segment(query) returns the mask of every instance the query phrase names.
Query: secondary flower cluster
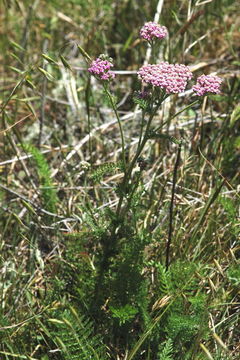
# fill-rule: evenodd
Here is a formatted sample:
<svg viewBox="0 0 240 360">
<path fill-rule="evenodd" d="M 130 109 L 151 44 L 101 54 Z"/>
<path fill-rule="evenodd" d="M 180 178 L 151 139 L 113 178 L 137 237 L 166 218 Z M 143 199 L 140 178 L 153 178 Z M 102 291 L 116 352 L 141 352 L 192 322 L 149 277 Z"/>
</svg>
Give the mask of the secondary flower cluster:
<svg viewBox="0 0 240 360">
<path fill-rule="evenodd" d="M 220 86 L 222 82 L 222 79 L 217 76 L 211 75 L 201 75 L 201 76 L 197 78 L 197 82 L 196 85 L 193 86 L 193 91 L 196 92 L 196 95 L 201 96 L 205 95 L 207 93 L 219 94 L 220 92 Z"/>
<path fill-rule="evenodd" d="M 98 77 L 102 80 L 110 80 L 114 78 L 115 76 L 115 74 L 109 69 L 114 66 L 113 65 L 111 62 L 105 59 L 98 57 L 97 59 L 93 61 L 88 69 L 89 72 L 94 75 Z"/>
<path fill-rule="evenodd" d="M 167 29 L 165 26 L 161 26 L 158 24 L 154 22 L 147 22 L 140 30 L 140 37 L 148 41 L 150 41 L 154 39 L 155 38 L 162 39 L 166 37 L 167 35 Z"/>
<path fill-rule="evenodd" d="M 188 80 L 190 80 L 193 75 L 188 66 L 181 64 L 170 64 L 167 62 L 162 62 L 158 64 L 149 64 L 141 67 L 138 72 L 139 77 L 142 81 L 155 87 L 158 87 L 164 90 L 167 94 L 184 92 L 186 88 Z M 222 82 L 222 79 L 216 76 L 210 75 L 202 75 L 197 78 L 197 83 L 191 88 L 198 96 L 202 96 L 208 93 L 219 94 L 220 92 L 220 86 Z M 113 66 L 112 59 L 103 54 L 93 61 L 88 69 L 89 72 L 101 80 L 112 80 L 116 75 L 110 70 Z M 155 38 L 162 39 L 167 36 L 167 28 L 154 22 L 148 22 L 140 29 L 140 37 L 148 41 L 150 41 Z"/>
<path fill-rule="evenodd" d="M 147 83 L 165 90 L 167 94 L 174 93 L 179 93 L 184 91 L 187 85 L 187 81 L 192 78 L 192 74 L 189 68 L 182 64 L 170 64 L 167 62 L 161 62 L 160 64 L 150 65 L 146 65 L 141 67 L 138 72 L 139 77 L 141 78 L 143 82 Z"/>
</svg>

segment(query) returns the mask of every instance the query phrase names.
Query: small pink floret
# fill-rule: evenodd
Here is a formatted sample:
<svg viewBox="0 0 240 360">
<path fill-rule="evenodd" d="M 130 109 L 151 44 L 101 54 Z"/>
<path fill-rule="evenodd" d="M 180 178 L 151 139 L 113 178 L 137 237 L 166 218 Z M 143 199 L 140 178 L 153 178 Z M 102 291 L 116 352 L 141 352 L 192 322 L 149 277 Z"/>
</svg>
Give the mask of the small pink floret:
<svg viewBox="0 0 240 360">
<path fill-rule="evenodd" d="M 115 74 L 109 69 L 114 66 L 113 65 L 110 61 L 97 58 L 97 59 L 93 61 L 88 69 L 89 72 L 94 75 L 99 77 L 100 79 L 105 80 L 110 80 L 114 78 L 115 76 Z"/>
<path fill-rule="evenodd" d="M 162 39 L 166 37 L 168 33 L 167 30 L 168 29 L 164 26 L 161 26 L 158 24 L 154 22 L 147 22 L 140 30 L 140 37 L 146 40 L 150 41 L 155 38 Z"/>
<path fill-rule="evenodd" d="M 181 64 L 170 64 L 167 62 L 161 62 L 160 64 L 148 65 L 143 66 L 139 69 L 138 74 L 142 81 L 165 90 L 167 94 L 176 93 L 180 93 L 184 91 L 187 85 L 187 81 L 192 78 L 192 74 L 188 66 Z"/>
<path fill-rule="evenodd" d="M 111 71 L 108 71 L 106 72 L 101 75 L 100 76 L 101 79 L 104 80 L 110 80 L 114 78 L 115 78 L 115 73 Z"/>
<path fill-rule="evenodd" d="M 206 94 L 206 93 L 219 94 L 220 92 L 220 88 L 222 81 L 222 79 L 217 76 L 211 75 L 201 75 L 201 76 L 197 78 L 197 83 L 192 88 L 194 92 L 195 92 L 197 96 L 202 96 Z"/>
</svg>

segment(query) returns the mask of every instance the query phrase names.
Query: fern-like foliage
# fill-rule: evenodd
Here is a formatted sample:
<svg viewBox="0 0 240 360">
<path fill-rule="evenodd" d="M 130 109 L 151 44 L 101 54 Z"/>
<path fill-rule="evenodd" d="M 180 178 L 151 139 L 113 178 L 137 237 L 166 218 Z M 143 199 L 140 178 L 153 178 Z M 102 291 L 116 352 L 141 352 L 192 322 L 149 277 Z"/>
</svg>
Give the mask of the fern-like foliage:
<svg viewBox="0 0 240 360">
<path fill-rule="evenodd" d="M 128 304 L 124 306 L 119 308 L 115 308 L 111 306 L 110 305 L 111 314 L 112 312 L 112 317 L 118 319 L 120 323 L 120 326 L 130 320 L 133 319 L 138 311 L 137 309 L 132 306 Z"/>
<path fill-rule="evenodd" d="M 201 318 L 193 315 L 186 315 L 175 313 L 173 313 L 169 316 L 168 321 L 167 330 L 168 336 L 171 336 L 177 344 L 181 345 L 181 347 L 185 346 L 189 346 L 200 329 L 201 323 L 199 323 L 200 319 Z"/>
<path fill-rule="evenodd" d="M 220 349 L 217 349 L 216 352 L 214 359 L 215 360 L 236 360 L 239 358 L 238 354 L 235 358 L 235 356 L 231 356 L 230 354 L 223 353 L 225 352 Z"/>
<path fill-rule="evenodd" d="M 62 317 L 48 320 L 55 325 L 55 330 L 52 334 L 52 338 L 56 344 L 61 350 L 62 355 L 64 360 L 105 360 L 107 357 L 107 351 L 100 337 L 100 336 L 94 334 L 93 323 L 87 319 L 83 316 L 79 316 L 74 308 L 70 307 L 64 311 Z"/>
<path fill-rule="evenodd" d="M 183 351 L 186 360 L 191 356 L 192 347 L 199 337 L 204 338 L 208 337 L 207 296 L 198 292 L 198 285 L 199 279 L 195 276 L 195 272 L 197 269 L 200 273 L 205 270 L 200 268 L 200 264 L 181 262 L 177 262 L 170 268 L 170 289 L 173 295 L 176 294 L 176 299 L 170 308 L 166 318 L 165 331 L 165 336 L 172 339 L 175 351 L 179 356 Z M 184 292 L 184 297 L 179 295 Z"/>
<path fill-rule="evenodd" d="M 114 333 L 118 335 L 110 341 L 115 342 L 117 337 L 122 340 L 120 345 L 118 341 L 117 345 L 122 347 L 123 351 L 129 344 L 133 344 L 135 340 L 133 330 L 136 326 L 140 326 L 144 328 L 146 324 L 150 322 L 150 318 L 148 310 L 149 304 L 148 290 L 149 286 L 148 281 L 144 276 L 143 271 L 143 249 L 148 240 L 147 234 L 139 234 L 138 236 L 133 234 L 130 238 L 122 238 L 119 247 L 121 246 L 121 252 L 116 260 L 111 265 L 111 285 L 109 289 L 109 294 L 113 294 L 110 301 L 110 308 L 113 321 L 111 325 Z"/>
<path fill-rule="evenodd" d="M 240 232 L 238 224 L 238 204 L 235 204 L 234 200 L 225 196 L 221 196 L 219 200 L 221 205 L 222 205 L 226 213 L 227 220 L 228 220 L 230 224 L 229 229 L 232 235 L 237 237 L 238 238 L 240 234 Z"/>
<path fill-rule="evenodd" d="M 174 350 L 173 349 L 173 343 L 170 337 L 165 343 L 163 348 L 158 354 L 158 360 L 171 360 L 175 359 L 173 357 Z"/>
<path fill-rule="evenodd" d="M 147 91 L 137 91 L 139 92 L 135 92 L 133 98 L 133 102 L 139 106 L 140 108 L 146 112 L 150 112 L 151 110 L 151 93 Z"/>
<path fill-rule="evenodd" d="M 149 136 L 150 138 L 157 139 L 162 139 L 167 140 L 171 142 L 176 144 L 180 144 L 182 140 L 180 140 L 178 139 L 173 136 L 167 135 L 169 134 L 158 133 L 154 131 L 152 131 Z"/>
<path fill-rule="evenodd" d="M 36 166 L 40 185 L 41 187 L 41 192 L 44 208 L 51 212 L 55 212 L 56 210 L 57 197 L 51 177 L 51 173 L 47 162 L 45 158 L 41 152 L 35 147 L 32 145 L 28 144 L 24 144 L 23 146 L 24 150 L 32 155 Z"/>
<path fill-rule="evenodd" d="M 94 168 L 90 176 L 90 177 L 95 183 L 99 183 L 103 178 L 105 175 L 110 174 L 110 175 L 115 173 L 120 170 L 121 171 L 123 167 L 123 165 L 122 161 L 119 161 L 115 163 L 113 162 L 109 162 L 99 165 L 95 170 Z"/>
<path fill-rule="evenodd" d="M 228 279 L 234 288 L 239 288 L 240 284 L 240 269 L 239 264 L 232 264 L 227 271 L 227 275 Z"/>
<path fill-rule="evenodd" d="M 142 99 L 138 97 L 133 97 L 133 102 L 138 105 L 139 105 L 139 107 L 143 110 L 147 110 L 148 106 L 149 105 L 147 100 Z"/>
<path fill-rule="evenodd" d="M 159 286 L 159 290 L 161 295 L 169 295 L 170 293 L 170 280 L 167 272 L 165 267 L 160 263 L 158 263 L 156 267 L 157 267 L 158 278 Z"/>
</svg>

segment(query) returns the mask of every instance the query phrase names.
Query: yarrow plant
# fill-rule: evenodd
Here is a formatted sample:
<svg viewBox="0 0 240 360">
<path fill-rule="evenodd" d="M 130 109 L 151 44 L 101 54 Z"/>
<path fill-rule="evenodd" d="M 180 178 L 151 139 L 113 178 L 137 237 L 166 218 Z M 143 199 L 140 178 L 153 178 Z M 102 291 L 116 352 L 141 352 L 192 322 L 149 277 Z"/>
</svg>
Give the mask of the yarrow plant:
<svg viewBox="0 0 240 360">
<path fill-rule="evenodd" d="M 106 59 L 108 58 L 104 55 L 100 55 L 97 59 L 93 61 L 88 69 L 89 72 L 97 77 L 102 80 L 111 80 L 116 77 L 115 76 L 114 72 L 110 71 L 110 68 L 114 66 L 110 60 L 112 59 Z"/>
<path fill-rule="evenodd" d="M 222 79 L 217 76 L 211 75 L 201 75 L 201 76 L 197 78 L 197 83 L 192 88 L 194 92 L 195 92 L 197 96 L 202 96 L 208 93 L 217 94 L 221 93 L 220 92 L 220 86 L 222 82 Z"/>
<path fill-rule="evenodd" d="M 109 85 L 109 80 L 113 79 L 115 75 L 110 69 L 113 67 L 112 60 L 105 55 L 100 55 L 97 59 L 93 61 L 88 69 L 89 72 L 102 81 L 103 87 L 116 117 L 119 127 L 121 139 L 122 153 L 121 167 L 124 173 L 122 181 L 118 187 L 118 201 L 116 209 L 115 217 L 118 221 L 114 222 L 112 232 L 116 237 L 116 225 L 123 224 L 125 215 L 131 207 L 135 192 L 141 179 L 141 173 L 144 169 L 145 163 L 141 156 L 149 139 L 162 138 L 161 130 L 167 122 L 162 122 L 160 126 L 152 128 L 153 120 L 165 99 L 172 94 L 178 94 L 185 91 L 189 80 L 192 80 L 193 75 L 189 67 L 183 64 L 171 64 L 167 62 L 163 62 L 144 65 L 137 72 L 139 79 L 153 89 L 146 89 L 142 88 L 141 92 L 137 92 L 134 97 L 134 102 L 139 106 L 142 111 L 142 115 L 137 146 L 134 156 L 130 161 L 126 162 L 125 139 L 122 124 L 116 104 L 116 100 L 112 94 Z M 155 39 L 164 39 L 167 35 L 167 28 L 153 22 L 148 22 L 140 29 L 140 37 L 148 41 L 152 47 L 152 52 L 154 56 Z M 216 76 L 202 75 L 197 80 L 197 84 L 192 88 L 200 97 L 206 93 L 219 93 L 220 84 L 222 80 Z M 166 268 L 167 270 L 170 262 L 171 233 L 169 229 L 169 236 L 167 241 L 166 254 Z M 178 152 L 175 167 L 176 170 L 179 163 L 182 140 L 169 138 L 169 140 L 178 144 Z M 135 182 L 132 182 L 133 170 L 138 163 L 140 171 Z M 198 100 L 176 113 L 179 114 L 198 101 Z M 171 215 L 173 212 L 173 199 L 171 202 Z M 106 252 L 106 264 L 108 261 L 108 255 L 109 251 Z M 175 185 L 176 176 L 175 170 L 173 184 Z M 172 219 L 168 228 L 172 228 Z M 173 195 L 176 187 L 173 185 Z M 88 61 L 91 58 L 87 56 Z"/>
<path fill-rule="evenodd" d="M 143 82 L 150 84 L 153 86 L 158 87 L 166 91 L 167 94 L 175 93 L 179 93 L 184 91 L 187 85 L 187 81 L 192 78 L 192 74 L 188 66 L 181 64 L 170 64 L 167 62 L 162 62 L 159 64 L 149 65 L 145 65 L 140 68 L 138 72 L 139 77 L 141 78 Z"/>
<path fill-rule="evenodd" d="M 162 26 L 154 22 L 147 22 L 140 30 L 140 38 L 142 38 L 148 41 L 152 41 L 155 38 L 162 39 L 166 37 L 168 33 L 167 30 L 168 29 L 164 26 Z"/>
<path fill-rule="evenodd" d="M 240 278 L 238 236 L 238 166 L 240 109 L 237 103 L 240 82 L 231 75 L 236 58 L 231 55 L 231 66 L 223 73 L 229 82 L 227 95 L 208 98 L 210 94 L 219 93 L 222 80 L 218 77 L 193 73 L 183 59 L 194 59 L 195 49 L 189 54 L 191 36 L 184 36 L 195 25 L 194 37 L 201 32 L 199 27 L 207 21 L 213 28 L 222 29 L 217 25 L 220 18 L 228 20 L 224 36 L 235 32 L 228 15 L 233 12 L 233 5 L 225 10 L 225 0 L 217 7 L 197 8 L 201 1 L 173 1 L 165 2 L 164 14 L 181 6 L 175 17 L 180 17 L 180 24 L 171 24 L 171 30 L 179 44 L 168 42 L 167 28 L 151 22 L 144 25 L 136 42 L 129 33 L 135 25 L 113 23 L 112 16 L 115 11 L 122 17 L 126 15 L 126 6 L 118 2 L 104 0 L 104 27 L 96 27 L 96 40 L 92 34 L 92 25 L 85 28 L 80 43 L 92 45 L 99 41 L 100 31 L 115 30 L 92 49 L 93 53 L 102 45 L 117 56 L 118 63 L 106 55 L 91 56 L 71 40 L 56 52 L 54 41 L 56 31 L 51 31 L 51 41 L 45 43 L 43 25 L 49 20 L 44 18 L 44 7 L 53 7 L 53 0 L 39 6 L 41 21 L 36 22 L 34 12 L 28 10 L 25 29 L 14 36 L 10 44 L 3 42 L 3 58 L 13 56 L 13 63 L 6 72 L 7 79 L 0 97 L 3 127 L 0 131 L 4 152 L 0 165 L 3 172 L 0 183 L 0 225 L 3 229 L 0 243 L 3 250 L 0 267 L 1 325 L 0 359 L 23 358 L 27 359 L 56 360 L 158 360 L 237 360 L 239 330 L 236 325 L 239 319 L 238 303 Z M 5 23 L 13 34 L 18 23 L 16 7 L 6 10 L 10 0 L 6 2 Z M 84 11 L 91 22 L 99 8 L 99 1 L 85 1 Z M 149 13 L 157 2 L 139 2 L 135 12 Z M 34 38 L 43 39 L 43 49 L 42 60 L 37 49 L 30 49 Z M 224 57 L 220 65 L 225 67 L 227 51 L 237 52 L 237 48 L 230 43 L 230 49 L 220 50 Z M 35 121 L 22 122 L 39 112 L 39 129 L 35 129 Z M 83 70 L 81 58 L 77 59 L 77 47 L 86 63 Z M 120 38 L 121 32 L 129 38 L 123 45 Z M 28 157 L 34 160 L 30 163 L 16 161 Z M 208 44 L 201 42 L 202 55 Z M 117 64 L 128 64 L 120 72 Z M 187 10 L 194 15 L 185 20 Z M 222 39 L 215 30 L 217 44 Z M 61 39 L 56 38 L 57 47 L 61 46 Z M 134 1 L 127 1 L 133 11 Z M 213 57 L 211 49 L 205 58 Z M 35 22 L 32 35 L 30 23 Z M 16 22 L 11 29 L 11 18 Z M 62 32 L 61 36 L 67 39 L 68 35 Z M 39 78 L 40 72 L 47 80 Z"/>
<path fill-rule="evenodd" d="M 132 173 L 134 167 L 137 163 L 140 156 L 148 140 L 159 135 L 159 130 L 164 124 L 155 129 L 151 129 L 153 119 L 161 105 L 168 96 L 184 92 L 187 86 L 188 81 L 192 79 L 193 75 L 189 67 L 183 64 L 171 64 L 167 62 L 161 62 L 158 64 L 148 64 L 141 67 L 137 72 L 138 76 L 142 82 L 152 86 L 152 90 L 147 89 L 147 91 L 143 90 L 134 97 L 134 102 L 139 105 L 142 110 L 142 119 L 137 149 L 134 157 L 128 164 L 126 163 L 125 148 L 125 140 L 120 117 L 116 106 L 116 102 L 114 97 L 111 93 L 108 82 L 116 76 L 110 69 L 113 67 L 112 59 L 107 56 L 102 54 L 96 60 L 92 61 L 88 70 L 92 74 L 98 79 L 103 81 L 103 85 L 105 93 L 109 99 L 119 125 L 122 147 L 122 160 L 124 176 L 119 192 L 120 195 L 116 211 L 116 216 L 120 218 L 122 213 L 123 206 L 122 205 L 125 199 L 129 206 L 133 194 L 129 197 L 129 191 Z M 218 93 L 222 80 L 216 76 L 202 75 L 197 80 L 197 84 L 192 88 L 200 97 L 206 93 Z M 166 27 L 153 22 L 148 22 L 140 29 L 140 37 L 148 41 L 154 47 L 153 39 L 164 39 L 167 35 L 167 31 Z M 88 60 L 91 58 L 87 56 Z"/>
</svg>

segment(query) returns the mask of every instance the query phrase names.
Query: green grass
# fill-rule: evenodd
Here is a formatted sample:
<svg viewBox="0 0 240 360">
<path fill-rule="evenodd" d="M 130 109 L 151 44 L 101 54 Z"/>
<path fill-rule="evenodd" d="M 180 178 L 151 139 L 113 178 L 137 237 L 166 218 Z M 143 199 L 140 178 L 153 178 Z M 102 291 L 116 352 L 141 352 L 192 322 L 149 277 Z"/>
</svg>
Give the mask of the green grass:
<svg viewBox="0 0 240 360">
<path fill-rule="evenodd" d="M 4 360 L 16 359 L 63 360 L 67 359 L 172 360 L 237 360 L 239 356 L 239 286 L 240 282 L 239 261 L 239 172 L 240 135 L 238 59 L 239 25 L 236 2 L 228 0 L 209 1 L 164 1 L 159 22 L 169 29 L 169 37 L 158 50 L 160 60 L 184 63 L 192 67 L 195 79 L 200 74 L 217 73 L 223 80 L 222 93 L 199 102 L 191 95 L 169 97 L 151 120 L 150 131 L 138 146 L 140 133 L 147 125 L 141 118 L 141 107 L 145 116 L 154 104 L 135 97 L 142 86 L 135 73 L 120 73 L 107 89 L 86 72 L 88 60 L 79 49 L 83 49 L 92 59 L 104 52 L 113 58 L 114 70 L 138 70 L 146 58 L 147 44 L 138 38 L 139 28 L 146 22 L 154 19 L 158 2 L 91 0 L 11 1 L 2 1 L 0 21 L 1 68 L 3 75 L 0 85 L 1 124 L 0 135 L 1 152 L 0 209 L 0 358 Z M 119 123 L 122 128 L 125 146 L 124 150 Z"/>
</svg>

